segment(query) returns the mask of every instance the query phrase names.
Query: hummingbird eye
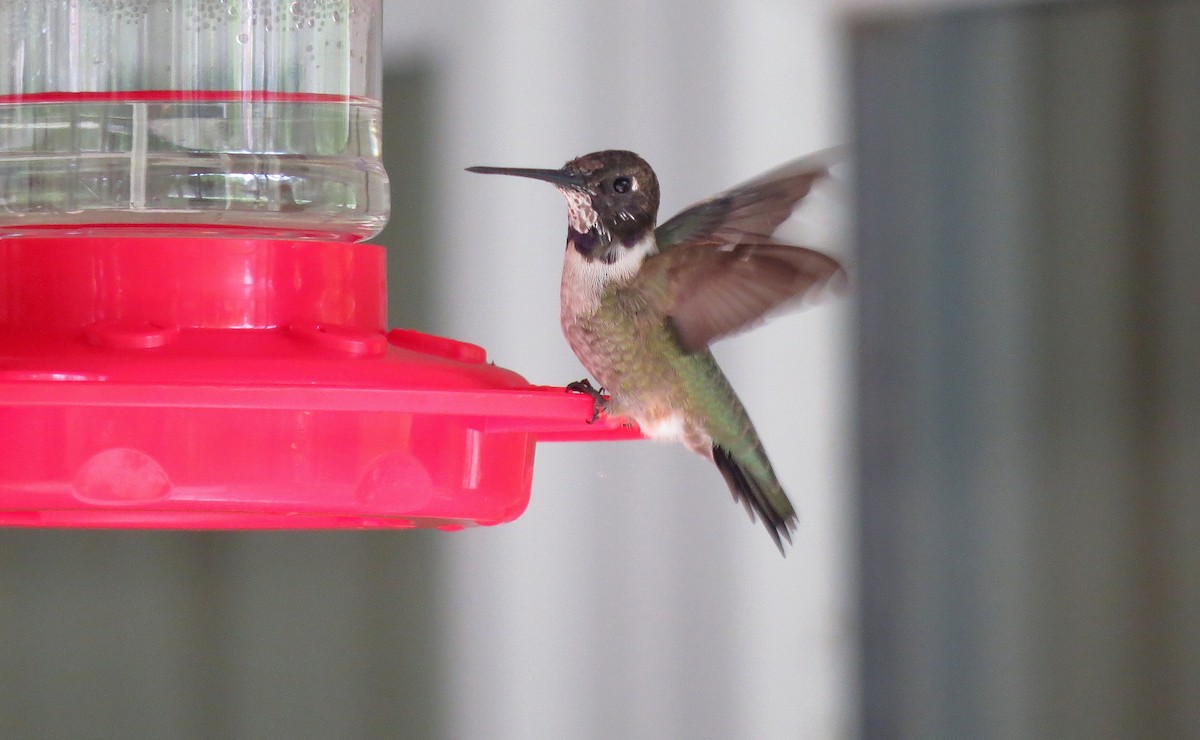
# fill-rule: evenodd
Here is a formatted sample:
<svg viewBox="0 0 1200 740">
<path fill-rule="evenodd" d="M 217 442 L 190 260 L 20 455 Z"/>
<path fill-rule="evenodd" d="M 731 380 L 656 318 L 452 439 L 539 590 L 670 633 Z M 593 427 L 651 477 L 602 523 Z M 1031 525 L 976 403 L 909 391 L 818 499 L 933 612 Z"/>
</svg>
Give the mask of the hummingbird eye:
<svg viewBox="0 0 1200 740">
<path fill-rule="evenodd" d="M 632 186 L 631 178 L 625 176 L 621 176 L 614 179 L 612 185 L 613 191 L 619 194 L 623 194 L 629 192 Z"/>
</svg>

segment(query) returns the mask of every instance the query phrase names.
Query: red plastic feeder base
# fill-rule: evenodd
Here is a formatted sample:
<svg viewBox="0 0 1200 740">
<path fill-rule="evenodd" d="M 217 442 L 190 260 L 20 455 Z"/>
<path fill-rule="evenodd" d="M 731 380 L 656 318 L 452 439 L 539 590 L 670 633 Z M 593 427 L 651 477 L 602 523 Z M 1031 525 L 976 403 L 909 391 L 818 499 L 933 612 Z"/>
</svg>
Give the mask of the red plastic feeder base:
<svg viewBox="0 0 1200 740">
<path fill-rule="evenodd" d="M 592 400 L 554 388 L 532 386 L 515 373 L 490 365 L 479 346 L 405 330 L 385 331 L 384 250 L 378 245 L 249 239 L 104 237 L 0 239 L 0 526 L 240 528 L 457 527 L 511 522 L 527 507 L 537 440 L 639 438 L 637 429 L 614 419 L 587 424 Z"/>
</svg>

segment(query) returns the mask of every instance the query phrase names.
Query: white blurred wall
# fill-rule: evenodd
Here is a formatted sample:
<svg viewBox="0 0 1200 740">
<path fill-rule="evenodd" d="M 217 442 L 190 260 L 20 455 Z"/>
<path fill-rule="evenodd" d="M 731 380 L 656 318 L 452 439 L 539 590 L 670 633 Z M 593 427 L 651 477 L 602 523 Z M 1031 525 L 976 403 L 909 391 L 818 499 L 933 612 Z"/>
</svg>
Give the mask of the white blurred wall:
<svg viewBox="0 0 1200 740">
<path fill-rule="evenodd" d="M 449 735 L 464 738 L 660 737 L 837 738 L 856 732 L 855 571 L 849 473 L 849 300 L 841 299 L 722 343 L 715 350 L 748 408 L 802 519 L 788 558 L 781 559 L 760 524 L 751 524 L 711 465 L 679 448 L 646 442 L 540 445 L 530 508 L 512 525 L 448 535 L 441 543 L 450 575 L 444 613 Z M 388 2 L 385 47 L 392 60 L 417 57 L 432 65 L 438 86 L 438 323 L 429 329 L 487 346 L 492 359 L 538 383 L 561 385 L 584 375 L 558 330 L 558 294 L 566 210 L 557 192 L 541 183 L 474 176 L 461 170 L 475 164 L 554 167 L 581 153 L 607 148 L 633 148 L 654 164 L 663 187 L 663 216 L 790 158 L 844 141 L 842 52 L 835 0 L 754 0 L 590 3 L 577 0 L 458 1 L 419 10 Z"/>
</svg>

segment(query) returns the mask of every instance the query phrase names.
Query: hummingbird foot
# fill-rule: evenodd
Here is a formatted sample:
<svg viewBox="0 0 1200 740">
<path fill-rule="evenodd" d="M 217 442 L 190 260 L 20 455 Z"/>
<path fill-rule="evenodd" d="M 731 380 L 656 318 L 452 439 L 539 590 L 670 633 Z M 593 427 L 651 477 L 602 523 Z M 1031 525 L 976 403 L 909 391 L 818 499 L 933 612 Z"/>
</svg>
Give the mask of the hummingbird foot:
<svg viewBox="0 0 1200 740">
<path fill-rule="evenodd" d="M 608 401 L 604 394 L 604 388 L 596 389 L 587 378 L 569 383 L 565 387 L 568 392 L 572 392 L 585 394 L 591 397 L 593 402 L 592 416 L 587 423 L 592 424 L 597 420 L 601 412 L 606 410 Z"/>
</svg>

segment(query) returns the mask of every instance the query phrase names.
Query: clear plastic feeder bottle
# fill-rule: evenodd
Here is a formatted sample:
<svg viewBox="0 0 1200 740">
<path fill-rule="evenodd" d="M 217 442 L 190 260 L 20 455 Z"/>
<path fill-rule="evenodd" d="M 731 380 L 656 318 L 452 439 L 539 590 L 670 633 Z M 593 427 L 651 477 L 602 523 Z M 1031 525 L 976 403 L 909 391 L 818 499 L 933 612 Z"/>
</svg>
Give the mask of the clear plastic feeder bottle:
<svg viewBox="0 0 1200 740">
<path fill-rule="evenodd" d="M 5 0 L 0 9 L 0 149 L 0 235 L 190 235 L 357 241 L 381 231 L 389 212 L 387 177 L 380 160 L 379 0 Z"/>
</svg>

